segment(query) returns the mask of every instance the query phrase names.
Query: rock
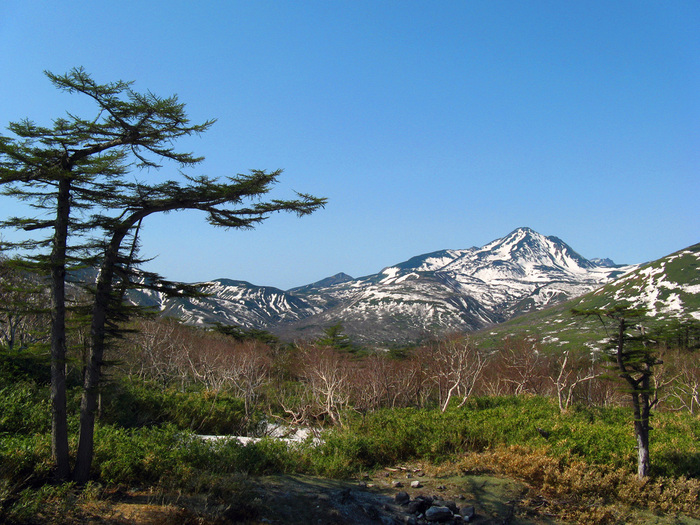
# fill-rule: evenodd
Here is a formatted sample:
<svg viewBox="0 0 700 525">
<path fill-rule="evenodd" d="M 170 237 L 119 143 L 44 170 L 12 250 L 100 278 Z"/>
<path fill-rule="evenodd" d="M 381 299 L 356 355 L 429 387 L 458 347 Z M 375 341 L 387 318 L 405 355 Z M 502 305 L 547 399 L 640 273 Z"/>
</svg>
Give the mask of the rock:
<svg viewBox="0 0 700 525">
<path fill-rule="evenodd" d="M 404 505 L 408 504 L 410 500 L 410 497 L 408 493 L 404 491 L 401 491 L 396 494 L 394 499 L 397 504 Z"/>
<path fill-rule="evenodd" d="M 444 506 L 432 506 L 426 510 L 425 514 L 425 518 L 427 521 L 438 522 L 445 522 L 449 521 L 453 519 L 453 515 L 452 511 L 448 508 Z"/>
<path fill-rule="evenodd" d="M 432 504 L 432 498 L 425 496 L 418 496 L 413 500 L 409 502 L 407 511 L 412 514 L 418 515 L 424 513 Z"/>
<path fill-rule="evenodd" d="M 416 480 L 415 480 L 410 483 L 411 488 L 419 488 L 423 487 L 422 483 L 420 481 Z"/>
<path fill-rule="evenodd" d="M 459 509 L 455 502 L 453 501 L 444 501 L 441 506 L 444 506 L 450 509 L 450 510 L 453 514 L 457 514 L 459 513 Z"/>
<path fill-rule="evenodd" d="M 466 522 L 470 522 L 475 516 L 476 515 L 474 506 L 470 506 L 466 507 L 462 507 L 459 512 L 459 514 L 463 517 Z"/>
<path fill-rule="evenodd" d="M 393 481 L 392 483 L 392 487 L 396 488 L 400 488 L 403 487 L 403 483 L 399 481 Z"/>
<path fill-rule="evenodd" d="M 380 515 L 379 510 L 378 512 L 377 508 L 372 505 L 367 505 L 362 508 L 365 513 L 370 519 L 375 520 L 379 519 Z"/>
</svg>

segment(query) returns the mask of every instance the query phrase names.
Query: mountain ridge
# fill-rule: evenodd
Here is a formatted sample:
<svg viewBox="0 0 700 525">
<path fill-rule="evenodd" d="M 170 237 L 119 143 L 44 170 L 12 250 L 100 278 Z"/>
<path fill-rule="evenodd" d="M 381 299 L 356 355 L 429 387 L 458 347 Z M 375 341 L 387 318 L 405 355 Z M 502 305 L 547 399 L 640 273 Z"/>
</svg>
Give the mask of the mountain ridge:
<svg viewBox="0 0 700 525">
<path fill-rule="evenodd" d="M 230 324 L 269 331 L 288 341 L 315 339 L 330 325 L 341 322 L 347 332 L 357 343 L 401 345 L 441 336 L 451 332 L 477 330 L 588 292 L 639 266 L 633 265 L 598 264 L 584 258 L 558 237 L 542 235 L 528 227 L 521 227 L 480 247 L 440 250 L 415 256 L 370 275 L 356 278 L 341 272 L 310 284 L 286 290 L 229 279 L 221 279 L 195 284 L 209 296 L 202 298 L 176 299 L 160 298 L 159 307 L 163 315 L 172 316 L 194 325 Z"/>
</svg>

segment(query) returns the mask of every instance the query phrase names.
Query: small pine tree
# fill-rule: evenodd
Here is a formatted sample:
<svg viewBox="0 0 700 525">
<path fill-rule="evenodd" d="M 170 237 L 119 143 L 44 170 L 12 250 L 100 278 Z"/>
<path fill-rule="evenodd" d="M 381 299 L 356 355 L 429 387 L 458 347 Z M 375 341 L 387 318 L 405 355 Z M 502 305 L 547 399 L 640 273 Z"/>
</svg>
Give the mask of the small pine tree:
<svg viewBox="0 0 700 525">
<path fill-rule="evenodd" d="M 591 316 L 599 318 L 608 333 L 608 343 L 606 349 L 606 355 L 612 367 L 626 383 L 632 404 L 634 417 L 634 428 L 638 452 L 638 477 L 641 479 L 649 475 L 650 463 L 649 446 L 650 418 L 651 410 L 657 401 L 651 380 L 655 366 L 662 364 L 644 326 L 645 309 L 635 309 L 625 305 L 618 305 L 608 309 L 573 310 L 574 315 Z"/>
<path fill-rule="evenodd" d="M 345 332 L 344 327 L 340 321 L 325 329 L 324 330 L 324 336 L 320 338 L 316 341 L 317 345 L 326 346 L 339 350 L 348 351 L 352 350 L 353 346 L 351 339 Z"/>
</svg>

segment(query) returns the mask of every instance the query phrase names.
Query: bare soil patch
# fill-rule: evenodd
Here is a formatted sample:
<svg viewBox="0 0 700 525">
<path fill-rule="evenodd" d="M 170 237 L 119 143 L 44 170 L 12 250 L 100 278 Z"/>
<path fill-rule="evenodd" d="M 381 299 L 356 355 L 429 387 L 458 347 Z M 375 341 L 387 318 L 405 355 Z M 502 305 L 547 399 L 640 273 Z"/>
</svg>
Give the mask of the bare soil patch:
<svg viewBox="0 0 700 525">
<path fill-rule="evenodd" d="M 458 508 L 473 507 L 474 516 L 467 522 L 482 525 L 557 525 L 572 522 L 548 513 L 549 502 L 521 481 L 490 474 L 459 474 L 454 471 L 411 466 L 384 469 L 352 480 L 339 480 L 303 475 L 276 475 L 257 477 L 242 477 L 225 490 L 221 486 L 201 487 L 196 495 L 147 491 L 138 489 L 108 492 L 79 506 L 59 520 L 38 518 L 34 523 L 95 524 L 125 525 L 130 524 L 164 525 L 168 524 L 201 525 L 249 524 L 293 525 L 366 525 L 423 524 L 430 523 L 410 511 L 409 506 L 397 503 L 396 494 L 406 492 L 412 501 L 421 496 L 454 503 Z M 586 523 L 612 523 L 670 525 L 700 525 L 700 520 L 678 515 L 661 515 L 636 509 L 620 508 L 618 518 L 598 520 L 593 517 Z M 447 523 L 466 523 L 458 519 Z M 411 482 L 418 482 L 419 486 L 412 487 Z M 556 502 L 559 509 L 564 502 Z"/>
<path fill-rule="evenodd" d="M 135 524 L 181 524 L 222 525 L 230 523 L 304 525 L 361 525 L 414 523 L 417 517 L 410 513 L 407 506 L 398 504 L 395 499 L 397 493 L 404 491 L 413 499 L 419 496 L 431 496 L 437 499 L 454 502 L 458 507 L 473 506 L 476 514 L 469 523 L 528 525 L 559 523 L 545 517 L 534 515 L 534 509 L 524 504 L 527 486 L 517 481 L 490 475 L 453 476 L 444 478 L 428 475 L 418 468 L 397 468 L 384 470 L 353 480 L 338 480 L 302 475 L 277 475 L 248 478 L 242 482 L 243 493 L 189 496 L 181 494 L 166 494 L 135 490 L 123 491 L 84 505 L 72 523 Z M 419 481 L 420 487 L 410 487 L 412 481 Z M 418 518 L 417 523 L 426 523 Z"/>
</svg>

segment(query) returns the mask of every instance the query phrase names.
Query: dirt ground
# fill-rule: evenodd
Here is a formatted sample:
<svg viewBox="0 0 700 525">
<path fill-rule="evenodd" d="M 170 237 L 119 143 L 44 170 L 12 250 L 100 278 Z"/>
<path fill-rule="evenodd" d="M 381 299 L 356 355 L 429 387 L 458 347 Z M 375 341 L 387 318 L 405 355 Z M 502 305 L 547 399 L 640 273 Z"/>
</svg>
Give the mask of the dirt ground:
<svg viewBox="0 0 700 525">
<path fill-rule="evenodd" d="M 412 499 L 420 495 L 430 496 L 446 501 L 454 501 L 459 508 L 473 506 L 476 513 L 470 523 L 485 524 L 507 523 L 515 525 L 556 523 L 552 521 L 529 519 L 524 515 L 528 510 L 519 506 L 527 487 L 517 482 L 492 476 L 462 476 L 458 478 L 433 478 L 417 474 L 408 479 L 403 472 L 387 472 L 365 480 L 350 482 L 331 481 L 301 476 L 268 478 L 261 480 L 264 487 L 262 505 L 266 510 L 263 517 L 265 523 L 346 524 L 407 523 L 408 513 L 407 507 L 397 504 L 394 498 L 399 491 L 406 491 Z M 419 488 L 410 488 L 410 481 L 418 481 L 423 485 Z M 401 483 L 401 487 L 394 486 L 395 481 Z"/>
<path fill-rule="evenodd" d="M 421 495 L 455 503 L 457 507 L 473 507 L 476 515 L 468 522 L 483 525 L 556 525 L 573 522 L 557 519 L 547 512 L 549 503 L 519 481 L 492 475 L 466 475 L 425 473 L 419 467 L 399 467 L 383 470 L 352 480 L 337 480 L 301 475 L 277 475 L 241 479 L 241 491 L 208 494 L 203 490 L 196 496 L 146 493 L 137 489 L 121 492 L 87 503 L 75 517 L 63 523 L 126 525 L 136 524 L 159 525 L 173 524 L 190 525 L 262 524 L 279 525 L 388 525 L 429 523 L 409 513 L 407 506 L 395 503 L 396 494 L 405 490 L 412 500 Z M 628 509 L 608 523 L 663 525 L 700 525 L 700 520 L 679 516 L 663 516 Z M 421 487 L 411 487 L 412 481 L 418 481 Z"/>
<path fill-rule="evenodd" d="M 158 495 L 129 491 L 116 495 L 109 501 L 92 502 L 92 508 L 86 508 L 86 523 L 131 524 L 211 524 L 222 525 L 230 523 L 304 525 L 363 525 L 412 523 L 407 507 L 395 503 L 397 492 L 406 491 L 412 500 L 421 495 L 454 502 L 459 508 L 473 506 L 476 514 L 469 523 L 527 525 L 558 523 L 545 517 L 531 515 L 534 509 L 522 504 L 527 488 L 519 482 L 490 475 L 459 476 L 440 478 L 428 475 L 416 468 L 395 468 L 382 471 L 354 480 L 341 481 L 302 475 L 278 475 L 246 479 L 245 497 L 236 496 L 236 502 L 229 505 L 215 504 L 209 505 L 201 498 L 178 497 L 174 495 Z M 413 488 L 409 485 L 413 481 L 420 481 L 421 487 Z"/>
</svg>

